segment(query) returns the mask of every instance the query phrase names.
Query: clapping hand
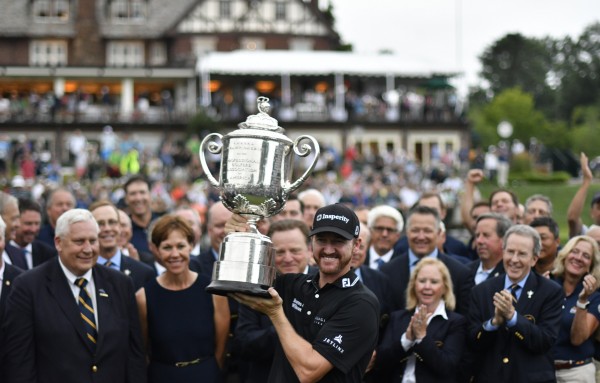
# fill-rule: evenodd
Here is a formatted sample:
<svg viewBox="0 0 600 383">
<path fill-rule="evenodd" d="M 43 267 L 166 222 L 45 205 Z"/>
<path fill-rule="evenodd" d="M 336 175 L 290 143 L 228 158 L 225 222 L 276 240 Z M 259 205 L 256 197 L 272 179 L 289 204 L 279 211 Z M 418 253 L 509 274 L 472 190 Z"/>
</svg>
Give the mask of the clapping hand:
<svg viewBox="0 0 600 383">
<path fill-rule="evenodd" d="M 406 334 L 407 338 L 412 341 L 419 339 L 423 339 L 426 335 L 427 323 L 432 314 L 428 313 L 426 305 L 421 305 L 418 311 L 415 312 L 411 318 Z"/>
<path fill-rule="evenodd" d="M 579 301 L 583 303 L 588 301 L 589 296 L 598 289 L 598 282 L 594 276 L 590 274 L 587 274 L 583 279 L 583 288 L 580 293 L 578 299 Z"/>
<path fill-rule="evenodd" d="M 495 308 L 494 317 L 492 320 L 492 325 L 498 326 L 511 319 L 514 314 L 514 303 L 515 297 L 507 290 L 502 290 L 502 291 L 495 293 L 493 299 L 493 303 Z"/>
</svg>

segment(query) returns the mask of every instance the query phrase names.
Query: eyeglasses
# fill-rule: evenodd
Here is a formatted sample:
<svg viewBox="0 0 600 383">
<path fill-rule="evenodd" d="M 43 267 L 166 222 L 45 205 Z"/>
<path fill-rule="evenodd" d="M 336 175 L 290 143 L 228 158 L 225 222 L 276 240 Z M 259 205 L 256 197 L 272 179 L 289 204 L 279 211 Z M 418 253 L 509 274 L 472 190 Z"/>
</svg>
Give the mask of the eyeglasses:
<svg viewBox="0 0 600 383">
<path fill-rule="evenodd" d="M 394 234 L 398 232 L 399 231 L 395 228 L 392 228 L 380 226 L 374 226 L 376 227 L 372 227 L 373 232 L 382 233 L 385 231 L 386 231 L 391 234 Z"/>
</svg>

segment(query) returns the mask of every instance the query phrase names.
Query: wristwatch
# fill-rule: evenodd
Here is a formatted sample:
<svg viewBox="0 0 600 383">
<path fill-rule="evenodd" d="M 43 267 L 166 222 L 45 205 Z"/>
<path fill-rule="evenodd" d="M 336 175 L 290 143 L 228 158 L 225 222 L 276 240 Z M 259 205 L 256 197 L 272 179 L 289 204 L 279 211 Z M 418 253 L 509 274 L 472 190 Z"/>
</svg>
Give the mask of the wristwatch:
<svg viewBox="0 0 600 383">
<path fill-rule="evenodd" d="M 589 307 L 590 302 L 588 301 L 584 302 L 586 303 L 581 303 L 581 302 L 577 300 L 576 305 L 576 307 L 583 310 L 587 310 L 588 305 Z"/>
</svg>

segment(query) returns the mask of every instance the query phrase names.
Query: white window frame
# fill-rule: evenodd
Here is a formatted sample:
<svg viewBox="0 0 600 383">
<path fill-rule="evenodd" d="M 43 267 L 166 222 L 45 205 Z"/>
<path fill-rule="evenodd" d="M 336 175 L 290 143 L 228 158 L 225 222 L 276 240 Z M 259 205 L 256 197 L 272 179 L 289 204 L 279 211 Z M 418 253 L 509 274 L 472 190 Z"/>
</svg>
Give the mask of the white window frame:
<svg viewBox="0 0 600 383">
<path fill-rule="evenodd" d="M 167 55 L 166 46 L 164 42 L 152 42 L 150 49 L 150 53 L 149 64 L 153 66 L 161 66 L 167 64 Z"/>
<path fill-rule="evenodd" d="M 34 0 L 32 7 L 33 16 L 35 21 L 40 22 L 67 23 L 70 17 L 70 4 L 69 0 Z M 42 10 L 45 13 L 42 15 Z"/>
<path fill-rule="evenodd" d="M 145 64 L 144 43 L 139 41 L 112 41 L 107 44 L 107 66 L 112 67 L 143 67 Z"/>
<path fill-rule="evenodd" d="M 29 65 L 37 67 L 41 66 L 48 67 L 66 66 L 68 63 L 68 46 L 66 41 L 60 40 L 32 40 L 30 44 Z"/>
<path fill-rule="evenodd" d="M 118 23 L 140 23 L 146 21 L 147 5 L 145 0 L 113 0 L 110 4 L 110 17 L 113 22 Z"/>
</svg>

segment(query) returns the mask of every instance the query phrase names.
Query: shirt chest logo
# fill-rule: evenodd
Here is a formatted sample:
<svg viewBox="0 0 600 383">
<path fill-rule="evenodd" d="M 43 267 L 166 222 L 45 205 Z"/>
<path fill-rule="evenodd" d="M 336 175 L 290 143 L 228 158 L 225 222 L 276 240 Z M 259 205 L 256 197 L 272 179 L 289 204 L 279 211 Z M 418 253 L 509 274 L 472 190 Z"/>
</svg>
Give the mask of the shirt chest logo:
<svg viewBox="0 0 600 383">
<path fill-rule="evenodd" d="M 302 311 L 304 304 L 298 300 L 299 299 L 294 298 L 291 306 L 293 306 L 291 307 L 299 312 L 303 312 Z"/>
</svg>

